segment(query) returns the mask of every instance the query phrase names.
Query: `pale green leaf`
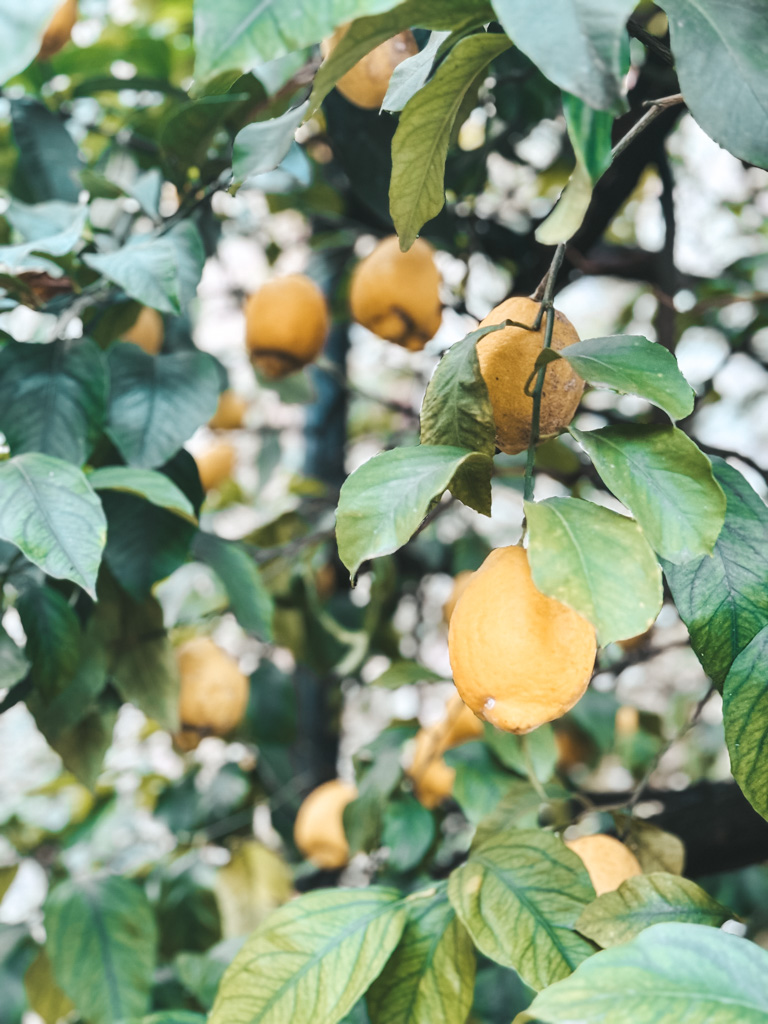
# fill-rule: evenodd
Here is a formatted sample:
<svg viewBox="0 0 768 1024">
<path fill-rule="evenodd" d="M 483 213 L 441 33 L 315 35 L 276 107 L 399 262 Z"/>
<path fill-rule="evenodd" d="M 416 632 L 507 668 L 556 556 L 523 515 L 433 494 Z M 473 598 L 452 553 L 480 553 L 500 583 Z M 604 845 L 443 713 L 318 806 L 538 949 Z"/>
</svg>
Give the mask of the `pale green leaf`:
<svg viewBox="0 0 768 1024">
<path fill-rule="evenodd" d="M 490 479 L 491 459 L 487 456 L 457 448 L 432 445 L 421 445 L 382 453 L 369 460 L 348 477 L 341 489 L 336 521 L 336 531 L 340 558 L 354 578 L 364 560 L 394 552 L 411 538 L 434 502 L 450 485 L 459 469 L 473 463 Z"/>
<path fill-rule="evenodd" d="M 657 872 L 679 875 L 683 873 L 685 862 L 685 848 L 681 839 L 677 836 L 665 831 L 650 822 L 631 814 L 615 812 L 613 816 L 622 841 L 634 854 L 646 874 Z"/>
<path fill-rule="evenodd" d="M 529 1009 L 518 1015 L 514 1024 L 663 1024 L 764 1024 L 768 1019 L 768 953 L 751 942 L 703 925 L 674 923 L 657 925 L 645 930 L 632 942 L 598 953 L 583 964 L 571 976 L 538 995 Z"/>
<path fill-rule="evenodd" d="M 407 912 L 397 891 L 373 886 L 359 889 L 330 889 L 313 891 L 279 908 L 252 934 L 223 977 L 208 1024 L 284 1024 L 288 1021 L 310 1021 L 314 1024 L 338 1024 L 379 975 L 399 941 L 406 924 Z"/>
<path fill-rule="evenodd" d="M 408 903 L 408 922 L 399 944 L 382 973 L 369 990 L 366 1001 L 371 1024 L 429 1024 L 465 1024 L 472 1003 L 475 975 L 475 952 L 470 937 L 450 905 L 444 883 L 435 890 L 413 894 Z"/>
<path fill-rule="evenodd" d="M 388 848 L 387 865 L 389 870 L 398 873 L 405 873 L 416 868 L 429 852 L 435 838 L 436 824 L 433 814 L 408 793 L 388 801 L 383 814 L 381 836 L 381 846 Z"/>
<path fill-rule="evenodd" d="M 576 924 L 577 930 L 603 948 L 630 941 L 651 925 L 673 921 L 718 927 L 734 915 L 689 879 L 661 872 L 635 876 L 624 881 L 618 889 L 600 896 L 582 912 Z"/>
<path fill-rule="evenodd" d="M 211 567 L 224 585 L 229 597 L 231 610 L 242 628 L 268 642 L 272 640 L 272 624 L 274 613 L 274 602 L 263 581 L 255 561 L 242 545 L 218 537 L 213 534 L 199 531 L 193 543 L 193 551 L 196 557 Z"/>
<path fill-rule="evenodd" d="M 44 32 L 61 0 L 30 0 L 21 4 L 16 0 L 0 0 L 0 22 L 3 28 L 0 38 L 0 85 L 4 85 L 10 79 L 25 69 L 38 53 Z"/>
<path fill-rule="evenodd" d="M 571 428 L 571 433 L 589 455 L 602 479 L 615 496 L 629 508 L 653 548 L 664 558 L 675 563 L 687 562 L 693 558 L 711 554 L 725 518 L 726 502 L 724 492 L 713 476 L 712 464 L 691 439 L 676 427 L 633 424 L 612 426 L 587 432 Z"/>
<path fill-rule="evenodd" d="M 693 116 L 705 131 L 719 144 L 739 158 L 764 168 L 768 168 L 768 136 L 765 129 L 768 118 L 768 79 L 765 73 L 765 55 L 768 50 L 768 21 L 763 0 L 740 0 L 736 3 L 724 3 L 720 0 L 664 0 L 661 4 L 668 16 L 675 66 L 685 100 Z"/>
<path fill-rule="evenodd" d="M 757 634 L 735 659 L 723 683 L 723 716 L 726 743 L 730 757 L 732 773 L 742 791 L 758 813 L 768 820 L 768 774 L 765 769 L 765 751 L 768 740 L 768 688 L 765 683 L 768 672 L 768 624 Z"/>
<path fill-rule="evenodd" d="M 76 247 L 81 238 L 88 214 L 87 207 L 66 202 L 52 201 L 29 206 L 14 199 L 4 215 L 9 222 L 27 240 L 19 243 L 0 246 L 0 264 L 12 270 L 27 269 L 45 270 L 55 276 L 61 275 L 60 269 L 48 259 L 40 258 L 39 254 L 61 257 L 68 254 Z"/>
<path fill-rule="evenodd" d="M 562 95 L 563 110 L 569 137 L 578 161 L 582 164 L 592 184 L 596 183 L 611 164 L 613 116 L 605 111 L 595 110 L 576 96 L 564 91 Z"/>
<path fill-rule="evenodd" d="M 511 45 L 505 35 L 482 32 L 462 38 L 450 52 L 429 83 L 416 93 L 403 109 L 392 144 L 393 167 L 390 185 L 390 210 L 402 249 L 408 250 L 424 224 L 439 213 L 445 203 L 444 180 L 445 162 L 455 121 L 471 85 L 491 61 Z"/>
<path fill-rule="evenodd" d="M 379 686 L 390 689 L 396 689 L 402 686 L 425 682 L 439 681 L 445 677 L 412 661 L 403 660 L 394 662 L 380 675 L 371 681 L 371 685 Z"/>
<path fill-rule="evenodd" d="M 274 170 L 288 153 L 294 140 L 295 133 L 308 110 L 308 101 L 270 120 L 253 122 L 239 131 L 235 138 L 233 148 L 233 173 L 236 181 L 241 182 L 251 176 Z"/>
<path fill-rule="evenodd" d="M 150 468 L 159 466 L 171 459 L 198 427 L 208 422 L 215 412 L 218 402 L 220 381 L 218 367 L 212 356 L 196 350 L 176 352 L 168 355 L 151 356 L 135 345 L 117 342 L 110 349 L 108 356 L 111 384 L 107 432 L 126 461 L 135 466 Z"/>
<path fill-rule="evenodd" d="M 536 229 L 535 238 L 541 245 L 557 245 L 570 239 L 580 228 L 590 204 L 592 196 L 592 184 L 587 171 L 579 159 L 554 209 Z"/>
<path fill-rule="evenodd" d="M 529 557 L 534 583 L 542 592 L 574 608 L 594 625 L 600 645 L 636 636 L 644 632 L 656 618 L 662 603 L 661 571 L 653 553 L 638 524 L 631 519 L 590 502 L 574 498 L 552 498 L 538 503 L 526 502 L 525 509 L 529 530 Z"/>
<path fill-rule="evenodd" d="M 545 5 L 536 0 L 492 0 L 497 17 L 505 31 L 513 41 L 539 68 L 547 78 L 562 89 L 575 95 L 595 109 L 621 111 L 625 106 L 620 87 L 622 41 L 626 33 L 626 22 L 638 0 L 550 0 Z"/>
<path fill-rule="evenodd" d="M 674 420 L 685 418 L 693 411 L 694 393 L 680 371 L 673 355 L 660 344 L 653 343 L 640 336 L 617 336 L 588 340 L 569 346 L 560 353 L 583 379 L 592 385 L 610 388 L 621 393 L 634 394 L 661 408 Z"/>
<path fill-rule="evenodd" d="M 161 236 L 153 235 L 138 236 L 113 252 L 87 254 L 82 258 L 86 264 L 123 289 L 132 298 L 163 313 L 176 314 L 186 311 L 195 295 L 202 273 L 205 256 L 202 240 L 194 224 L 186 219 Z"/>
<path fill-rule="evenodd" d="M 591 945 L 574 931 L 575 922 L 587 904 L 594 900 L 594 891 L 583 863 L 554 835 L 543 831 L 510 829 L 491 837 L 473 850 L 467 862 L 452 873 L 449 882 L 449 895 L 454 908 L 480 951 L 494 961 L 517 971 L 526 983 L 538 990 L 566 976 L 593 951 Z"/>
<path fill-rule="evenodd" d="M 726 517 L 712 555 L 680 565 L 663 563 L 664 572 L 678 611 L 690 633 L 692 646 L 707 674 L 717 686 L 721 686 L 735 658 L 768 622 L 768 508 L 740 473 L 721 459 L 712 458 L 713 473 L 726 494 Z"/>
<path fill-rule="evenodd" d="M 156 928 L 153 914 L 143 890 L 136 884 L 124 878 L 112 877 L 79 881 L 69 880 L 54 887 L 45 904 L 46 949 L 57 983 L 72 1000 L 80 1014 L 91 1024 L 118 1024 L 134 1017 L 140 1017 L 148 1010 L 156 953 Z"/>
<path fill-rule="evenodd" d="M 106 522 L 101 503 L 82 472 L 71 464 L 43 454 L 27 452 L 0 464 L 0 537 L 16 545 L 30 561 L 50 576 L 72 580 L 95 597 L 95 583 L 106 539 Z"/>
<path fill-rule="evenodd" d="M 553 727 L 546 724 L 523 736 L 504 732 L 486 723 L 485 727 L 485 742 L 494 754 L 503 765 L 522 776 L 527 776 L 530 768 L 537 779 L 542 782 L 546 782 L 552 778 L 558 759 L 558 752 Z"/>
<path fill-rule="evenodd" d="M 386 94 L 381 109 L 393 112 L 400 112 L 413 95 L 427 82 L 440 47 L 449 37 L 451 33 L 433 31 L 425 47 L 418 53 L 408 58 L 397 66 L 392 73 Z"/>
<path fill-rule="evenodd" d="M 162 473 L 142 468 L 122 466 L 107 466 L 95 470 L 89 474 L 88 479 L 94 490 L 114 490 L 133 494 L 143 498 L 151 504 L 169 511 L 193 523 L 197 521 L 192 503 L 176 484 Z"/>
</svg>

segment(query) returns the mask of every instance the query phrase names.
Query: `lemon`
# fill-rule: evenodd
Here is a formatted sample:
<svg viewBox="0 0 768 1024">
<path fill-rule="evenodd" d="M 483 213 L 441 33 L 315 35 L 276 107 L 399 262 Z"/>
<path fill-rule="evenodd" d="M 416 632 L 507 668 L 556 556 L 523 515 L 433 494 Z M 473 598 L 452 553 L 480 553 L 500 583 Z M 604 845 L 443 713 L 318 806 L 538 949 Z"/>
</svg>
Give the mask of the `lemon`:
<svg viewBox="0 0 768 1024">
<path fill-rule="evenodd" d="M 419 47 L 411 31 L 405 30 L 386 40 L 367 54 L 336 82 L 336 88 L 349 102 L 364 109 L 379 109 L 385 98 L 393 70 L 403 61 L 419 52 Z M 342 26 L 330 37 L 321 43 L 321 52 L 324 58 L 328 57 L 346 33 L 348 26 Z"/>
<path fill-rule="evenodd" d="M 192 731 L 201 735 L 213 735 L 222 736 L 232 731 L 241 721 L 245 713 L 249 697 L 249 680 L 240 670 L 236 661 L 220 648 L 209 637 L 198 637 L 182 645 L 178 650 L 176 656 L 180 679 L 179 715 L 183 732 Z"/>
<path fill-rule="evenodd" d="M 161 349 L 164 338 L 164 325 L 162 317 L 156 310 L 150 307 L 142 307 L 136 319 L 129 329 L 123 333 L 121 340 L 134 344 L 150 355 L 156 355 Z"/>
<path fill-rule="evenodd" d="M 294 372 L 315 359 L 322 349 L 329 330 L 329 314 L 324 294 L 315 282 L 306 275 L 294 274 L 271 280 L 248 298 L 245 308 L 246 330 L 246 344 L 255 367 L 267 378 L 278 379 Z"/>
<path fill-rule="evenodd" d="M 195 457 L 202 487 L 205 492 L 216 489 L 232 477 L 236 463 L 236 452 L 233 446 L 227 442 L 222 441 L 213 444 Z"/>
<path fill-rule="evenodd" d="M 343 819 L 344 808 L 356 797 L 357 792 L 354 786 L 339 779 L 334 779 L 319 786 L 306 797 L 300 806 L 294 825 L 294 839 L 297 847 L 304 856 L 323 869 L 334 870 L 345 866 L 349 859 L 349 844 L 344 830 Z"/>
<path fill-rule="evenodd" d="M 617 839 L 603 834 L 597 834 L 566 841 L 566 845 L 583 861 L 598 896 L 615 890 L 628 878 L 642 874 L 642 868 L 633 853 Z"/>
</svg>

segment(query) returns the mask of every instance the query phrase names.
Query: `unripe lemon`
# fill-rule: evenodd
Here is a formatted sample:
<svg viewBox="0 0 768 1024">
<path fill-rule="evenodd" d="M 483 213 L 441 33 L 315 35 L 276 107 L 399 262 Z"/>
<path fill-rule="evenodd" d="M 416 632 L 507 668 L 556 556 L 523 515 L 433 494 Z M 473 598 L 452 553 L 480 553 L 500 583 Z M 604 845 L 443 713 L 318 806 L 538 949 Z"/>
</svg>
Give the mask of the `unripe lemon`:
<svg viewBox="0 0 768 1024">
<path fill-rule="evenodd" d="M 297 847 L 304 856 L 323 869 L 334 870 L 345 866 L 349 859 L 349 846 L 344 829 L 343 810 L 358 794 L 354 786 L 339 779 L 335 779 L 320 785 L 307 796 L 300 806 L 294 825 L 294 839 Z"/>
<path fill-rule="evenodd" d="M 457 603 L 467 586 L 473 575 L 472 570 L 464 570 L 455 576 L 451 593 L 443 606 L 443 617 L 446 624 L 450 623 L 450 620 Z"/>
<path fill-rule="evenodd" d="M 217 410 L 209 423 L 210 429 L 225 430 L 239 429 L 243 426 L 245 414 L 248 408 L 248 404 L 245 399 L 230 390 L 226 390 L 220 394 Z"/>
<path fill-rule="evenodd" d="M 216 489 L 232 477 L 236 462 L 236 453 L 234 447 L 226 442 L 219 442 L 212 445 L 195 458 L 202 487 L 205 492 Z"/>
<path fill-rule="evenodd" d="M 248 298 L 245 308 L 246 328 L 246 344 L 255 367 L 267 378 L 279 379 L 299 369 L 315 359 L 321 351 L 329 330 L 329 314 L 324 294 L 315 282 L 306 275 L 293 274 L 270 281 Z"/>
<path fill-rule="evenodd" d="M 595 630 L 588 621 L 568 606 L 541 593 L 534 585 L 525 549 L 517 546 L 492 550 L 470 581 L 454 611 L 449 628 L 449 656 L 458 693 L 470 709 L 499 729 L 522 734 L 562 715 L 578 701 L 588 686 L 596 654 Z"/>
<path fill-rule="evenodd" d="M 60 50 L 70 39 L 72 30 L 77 20 L 78 10 L 77 0 L 64 0 L 60 7 L 56 10 L 44 34 L 38 54 L 38 59 L 43 60 L 48 59 Z"/>
<path fill-rule="evenodd" d="M 598 896 L 615 890 L 628 878 L 642 874 L 641 866 L 632 852 L 616 838 L 601 834 L 595 834 L 566 841 L 566 845 L 581 859 L 586 868 L 595 891 Z"/>
<path fill-rule="evenodd" d="M 496 443 L 503 452 L 514 455 L 526 449 L 530 442 L 533 399 L 525 394 L 524 388 L 534 369 L 536 360 L 543 348 L 546 323 L 546 315 L 538 332 L 518 327 L 508 327 L 488 334 L 476 344 L 480 371 L 488 389 L 496 427 Z M 584 387 L 584 382 L 564 359 L 547 364 L 540 409 L 539 438 L 544 439 L 557 433 L 568 425 L 576 412 Z M 513 297 L 496 306 L 481 323 L 483 327 L 509 320 L 533 325 L 541 304 L 525 297 Z M 563 314 L 556 311 L 551 346 L 555 352 L 580 341 L 575 329 Z"/>
<path fill-rule="evenodd" d="M 161 349 L 164 338 L 164 325 L 162 317 L 156 310 L 150 307 L 142 307 L 136 319 L 129 329 L 122 334 L 121 340 L 134 344 L 150 355 L 156 355 Z"/>
<path fill-rule="evenodd" d="M 403 61 L 419 52 L 419 47 L 411 31 L 405 30 L 385 41 L 368 53 L 336 82 L 336 88 L 350 102 L 359 107 L 366 109 L 379 109 L 385 97 L 393 71 Z M 333 35 L 321 43 L 321 51 L 324 58 L 329 56 L 346 33 L 348 26 L 343 26 L 335 31 Z"/>
<path fill-rule="evenodd" d="M 179 715 L 183 731 L 193 730 L 202 735 L 224 735 L 232 731 L 241 721 L 245 713 L 249 697 L 249 680 L 240 670 L 236 661 L 222 650 L 209 637 L 199 637 L 185 643 L 178 649 L 176 656 L 180 679 Z"/>
<path fill-rule="evenodd" d="M 379 336 L 413 351 L 421 350 L 439 329 L 442 315 L 439 294 L 440 276 L 434 260 L 432 246 L 423 239 L 417 239 L 407 252 L 401 252 L 397 236 L 391 236 L 379 242 L 373 252 L 358 264 L 351 279 L 349 298 L 351 312 L 354 319 Z"/>
<path fill-rule="evenodd" d="M 483 725 L 458 696 L 454 695 L 448 703 L 444 718 L 433 725 L 419 730 L 415 739 L 413 759 L 407 773 L 414 783 L 414 791 L 417 798 L 426 808 L 433 809 L 452 794 L 456 774 L 455 769 L 446 763 L 441 755 L 446 751 L 483 735 Z"/>
</svg>

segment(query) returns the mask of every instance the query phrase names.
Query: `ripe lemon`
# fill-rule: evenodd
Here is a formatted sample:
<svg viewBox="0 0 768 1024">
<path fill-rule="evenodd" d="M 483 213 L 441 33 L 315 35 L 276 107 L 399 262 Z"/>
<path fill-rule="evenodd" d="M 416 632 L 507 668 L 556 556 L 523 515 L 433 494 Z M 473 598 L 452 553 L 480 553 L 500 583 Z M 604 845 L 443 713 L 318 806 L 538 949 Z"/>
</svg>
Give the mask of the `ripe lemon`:
<svg viewBox="0 0 768 1024">
<path fill-rule="evenodd" d="M 199 637 L 185 643 L 178 649 L 176 656 L 180 679 L 179 715 L 183 731 L 192 730 L 202 735 L 224 735 L 232 731 L 243 719 L 249 698 L 249 680 L 240 670 L 236 661 L 222 650 L 209 637 Z"/>
<path fill-rule="evenodd" d="M 483 735 L 483 727 L 480 721 L 456 694 L 448 703 L 444 718 L 430 727 L 420 729 L 416 736 L 413 758 L 407 773 L 414 783 L 414 791 L 417 798 L 427 809 L 433 809 L 452 794 L 456 774 L 455 769 L 446 763 L 441 755 L 446 751 Z"/>
<path fill-rule="evenodd" d="M 350 102 L 363 109 L 379 109 L 385 97 L 393 71 L 403 61 L 419 52 L 419 47 L 411 31 L 405 30 L 380 44 L 366 55 L 336 82 L 336 88 Z M 321 43 L 321 53 L 324 58 L 328 57 L 346 33 L 348 26 L 341 26 L 332 36 Z"/>
<path fill-rule="evenodd" d="M 450 623 L 450 620 L 457 603 L 467 586 L 474 573 L 470 570 L 464 570 L 455 576 L 451 593 L 443 606 L 443 617 L 446 624 Z"/>
<path fill-rule="evenodd" d="M 56 10 L 44 34 L 38 54 L 38 59 L 43 60 L 48 59 L 60 50 L 70 39 L 72 30 L 77 20 L 78 10 L 77 0 L 64 0 L 60 7 Z"/>
<path fill-rule="evenodd" d="M 246 328 L 246 344 L 255 367 L 267 378 L 279 379 L 299 369 L 315 359 L 321 351 L 329 330 L 329 314 L 324 294 L 315 282 L 304 274 L 293 274 L 270 281 L 248 298 L 245 308 Z"/>
<path fill-rule="evenodd" d="M 343 824 L 343 810 L 358 794 L 354 786 L 339 779 L 335 779 L 320 785 L 307 796 L 300 806 L 294 825 L 294 839 L 297 847 L 304 856 L 323 869 L 330 870 L 344 867 L 349 861 L 349 847 Z"/>
<path fill-rule="evenodd" d="M 226 481 L 232 478 L 236 462 L 236 453 L 234 447 L 227 442 L 219 442 L 213 444 L 195 458 L 202 487 L 205 492 L 219 488 Z"/>
<path fill-rule="evenodd" d="M 248 404 L 245 399 L 230 390 L 226 390 L 220 394 L 217 411 L 209 422 L 210 429 L 225 430 L 232 430 L 242 428 L 244 421 L 245 414 L 248 408 Z"/>
<path fill-rule="evenodd" d="M 503 452 L 514 455 L 527 448 L 530 442 L 533 399 L 523 391 L 544 344 L 546 316 L 539 331 L 530 331 L 520 327 L 508 327 L 486 335 L 476 345 L 481 374 L 487 386 L 496 426 L 496 443 Z M 557 360 L 546 367 L 540 411 L 539 437 L 544 440 L 568 426 L 576 411 L 584 388 L 584 381 L 575 373 L 566 360 Z M 493 309 L 481 322 L 480 327 L 496 324 L 507 319 L 526 324 L 534 324 L 540 305 L 527 297 L 512 297 Z M 572 325 L 563 314 L 556 311 L 551 346 L 556 352 L 581 340 Z"/>
<path fill-rule="evenodd" d="M 492 551 L 471 579 L 455 609 L 449 626 L 449 654 L 458 693 L 472 711 L 500 729 L 523 734 L 562 715 L 578 701 L 588 686 L 596 654 L 596 639 L 592 624 L 568 606 L 539 592 L 533 583 L 526 551 L 515 545 Z"/>
<path fill-rule="evenodd" d="M 418 238 L 407 252 L 401 252 L 397 236 L 391 236 L 381 241 L 371 253 L 357 265 L 351 280 L 349 298 L 352 317 L 377 335 L 413 351 L 421 350 L 437 331 L 440 326 L 442 313 L 439 295 L 440 276 L 433 257 L 434 251 L 429 243 Z"/>
<path fill-rule="evenodd" d="M 135 344 L 150 355 L 156 355 L 161 349 L 164 338 L 164 325 L 162 317 L 156 310 L 150 307 L 142 307 L 132 326 L 120 336 L 122 341 Z"/>
<path fill-rule="evenodd" d="M 633 853 L 617 839 L 603 834 L 595 834 L 566 841 L 566 845 L 583 861 L 598 896 L 615 890 L 628 878 L 642 874 L 642 868 Z"/>
</svg>

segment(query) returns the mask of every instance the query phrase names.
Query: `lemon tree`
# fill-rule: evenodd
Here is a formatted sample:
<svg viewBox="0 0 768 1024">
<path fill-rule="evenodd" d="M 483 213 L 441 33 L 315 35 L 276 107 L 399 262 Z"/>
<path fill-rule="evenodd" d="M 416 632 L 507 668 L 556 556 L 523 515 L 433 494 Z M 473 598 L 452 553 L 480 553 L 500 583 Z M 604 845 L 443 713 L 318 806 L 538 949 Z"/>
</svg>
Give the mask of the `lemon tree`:
<svg viewBox="0 0 768 1024">
<path fill-rule="evenodd" d="M 768 558 L 766 197 L 768 193 L 768 23 L 760 0 L 296 0 L 0 1 L 0 1024 L 205 1024 L 488 1024 L 768 1020 L 764 924 L 768 910 Z"/>
</svg>

